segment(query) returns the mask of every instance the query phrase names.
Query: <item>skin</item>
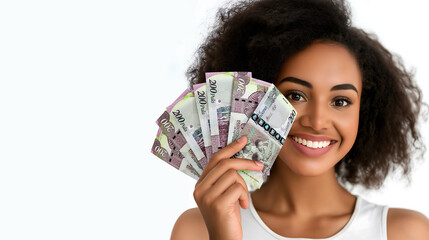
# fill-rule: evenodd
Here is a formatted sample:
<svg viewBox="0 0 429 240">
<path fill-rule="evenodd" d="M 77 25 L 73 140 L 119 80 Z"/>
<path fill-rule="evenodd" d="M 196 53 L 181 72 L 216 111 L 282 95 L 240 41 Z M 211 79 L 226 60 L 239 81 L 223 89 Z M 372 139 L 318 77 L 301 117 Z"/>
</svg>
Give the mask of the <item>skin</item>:
<svg viewBox="0 0 429 240">
<path fill-rule="evenodd" d="M 361 75 L 355 58 L 343 46 L 332 43 L 316 42 L 286 61 L 283 65 L 276 84 L 279 89 L 297 110 L 298 114 L 287 139 L 272 169 L 269 180 L 258 190 L 252 194 L 253 203 L 260 217 L 270 229 L 282 236 L 296 238 L 327 238 L 339 232 L 349 220 L 353 212 L 356 201 L 356 197 L 343 188 L 338 182 L 335 176 L 334 165 L 342 159 L 351 148 L 356 138 L 358 126 L 360 101 L 362 86 Z M 241 219 L 239 207 L 249 208 L 249 197 L 246 185 L 236 170 L 243 169 L 258 171 L 262 169 L 256 162 L 245 159 L 232 159 L 230 157 L 246 145 L 246 137 L 232 143 L 214 155 L 196 185 L 194 195 L 198 208 L 188 210 L 181 215 L 173 228 L 171 239 L 242 239 Z M 387 222 L 388 240 L 405 239 L 429 239 L 429 220 L 419 212 L 393 208 L 388 211 Z M 322 154 L 310 154 L 294 142 L 291 136 L 298 136 L 302 138 L 322 137 L 330 140 L 329 150 Z"/>
</svg>

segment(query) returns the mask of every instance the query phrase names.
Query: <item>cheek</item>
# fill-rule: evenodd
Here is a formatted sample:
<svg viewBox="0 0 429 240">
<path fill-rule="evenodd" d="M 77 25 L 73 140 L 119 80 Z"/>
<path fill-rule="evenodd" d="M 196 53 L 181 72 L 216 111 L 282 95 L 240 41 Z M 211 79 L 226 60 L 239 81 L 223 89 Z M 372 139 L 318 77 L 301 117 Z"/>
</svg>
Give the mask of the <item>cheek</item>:
<svg viewBox="0 0 429 240">
<path fill-rule="evenodd" d="M 338 116 L 335 125 L 340 134 L 342 138 L 343 143 L 347 145 L 351 148 L 356 138 L 358 130 L 359 122 L 359 108 L 358 108 L 353 111 L 349 111 L 348 114 L 341 114 L 341 116 Z"/>
<path fill-rule="evenodd" d="M 291 151 L 292 146 L 293 147 L 288 138 L 285 143 L 282 147 L 280 151 L 276 161 L 281 161 L 287 164 L 288 160 L 288 156 Z"/>
</svg>

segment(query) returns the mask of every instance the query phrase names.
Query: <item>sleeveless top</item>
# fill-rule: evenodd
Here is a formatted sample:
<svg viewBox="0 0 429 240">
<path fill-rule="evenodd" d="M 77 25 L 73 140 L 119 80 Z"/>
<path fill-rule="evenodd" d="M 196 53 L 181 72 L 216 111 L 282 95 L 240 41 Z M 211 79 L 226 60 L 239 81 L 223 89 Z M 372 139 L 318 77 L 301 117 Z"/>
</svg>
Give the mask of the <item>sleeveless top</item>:
<svg viewBox="0 0 429 240">
<path fill-rule="evenodd" d="M 388 207 L 375 204 L 367 201 L 358 196 L 355 206 L 353 214 L 345 226 L 338 232 L 332 236 L 327 238 L 317 239 L 318 240 L 387 240 L 387 227 L 386 223 L 387 217 Z M 309 238 L 290 238 L 284 237 L 274 232 L 262 221 L 254 207 L 250 196 L 250 205 L 248 209 L 241 209 L 242 227 L 244 240 L 272 240 L 276 239 L 285 240 L 314 240 Z"/>
</svg>

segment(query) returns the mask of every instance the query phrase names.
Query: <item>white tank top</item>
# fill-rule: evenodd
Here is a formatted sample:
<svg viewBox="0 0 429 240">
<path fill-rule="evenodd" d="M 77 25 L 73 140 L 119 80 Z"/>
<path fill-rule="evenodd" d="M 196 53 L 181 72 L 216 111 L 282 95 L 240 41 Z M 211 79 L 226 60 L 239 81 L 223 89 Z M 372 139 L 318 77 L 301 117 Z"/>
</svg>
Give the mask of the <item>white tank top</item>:
<svg viewBox="0 0 429 240">
<path fill-rule="evenodd" d="M 318 240 L 387 240 L 387 227 L 386 223 L 388 207 L 375 204 L 367 201 L 358 196 L 353 214 L 345 226 L 337 233 L 329 238 L 317 239 Z M 243 240 L 272 240 L 276 239 L 285 240 L 314 240 L 309 238 L 290 238 L 284 237 L 274 232 L 262 221 L 254 207 L 250 196 L 250 205 L 248 209 L 241 209 L 243 236 Z"/>
</svg>

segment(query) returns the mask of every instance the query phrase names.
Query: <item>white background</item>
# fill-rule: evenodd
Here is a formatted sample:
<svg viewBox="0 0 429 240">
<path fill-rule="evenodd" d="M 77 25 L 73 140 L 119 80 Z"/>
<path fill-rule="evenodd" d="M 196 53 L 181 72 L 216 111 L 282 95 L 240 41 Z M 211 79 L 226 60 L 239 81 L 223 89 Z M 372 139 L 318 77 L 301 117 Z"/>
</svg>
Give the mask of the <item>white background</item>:
<svg viewBox="0 0 429 240">
<path fill-rule="evenodd" d="M 194 181 L 149 153 L 157 131 L 155 120 L 162 112 L 187 86 L 184 73 L 191 61 L 194 52 L 212 23 L 217 8 L 223 1 L 196 0 L 180 1 L 113 1 L 80 0 L 68 1 L 0 1 L 0 239 L 168 239 L 175 220 L 184 210 L 196 206 L 192 196 Z M 356 25 L 377 34 L 382 43 L 393 52 L 401 55 L 407 67 L 415 69 L 417 79 L 425 94 L 429 94 L 427 58 L 429 54 L 427 24 L 429 20 L 426 1 L 371 1 L 353 0 L 351 4 Z M 384 189 L 370 192 L 354 191 L 375 202 L 392 206 L 414 209 L 429 215 L 429 197 L 427 185 L 429 181 L 429 163 L 421 163 L 415 168 L 412 184 L 408 187 L 402 182 L 389 180 Z M 420 127 L 424 136 L 428 135 L 428 122 Z"/>
</svg>

